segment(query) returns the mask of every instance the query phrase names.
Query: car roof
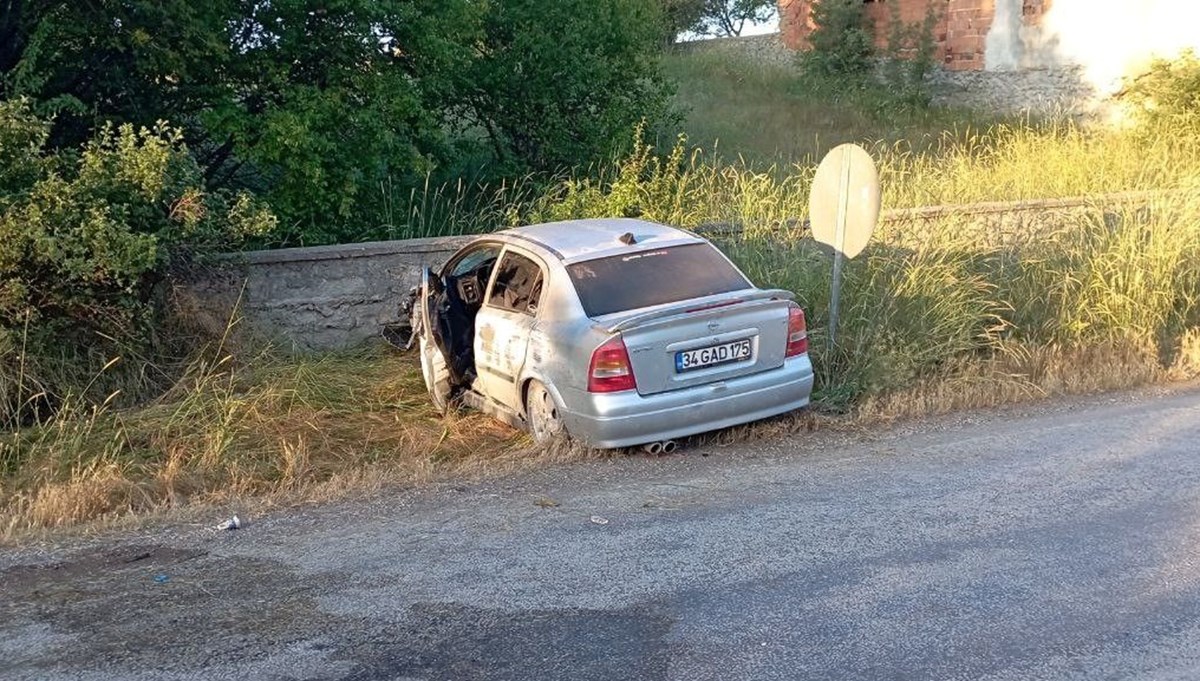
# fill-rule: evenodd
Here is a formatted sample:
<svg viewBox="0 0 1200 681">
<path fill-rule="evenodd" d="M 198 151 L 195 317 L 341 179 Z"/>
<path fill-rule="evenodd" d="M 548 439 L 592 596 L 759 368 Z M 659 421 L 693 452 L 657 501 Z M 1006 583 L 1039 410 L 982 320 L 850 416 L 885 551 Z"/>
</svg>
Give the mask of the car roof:
<svg viewBox="0 0 1200 681">
<path fill-rule="evenodd" d="M 509 237 L 519 242 L 533 242 L 551 251 L 567 264 L 608 256 L 694 243 L 705 243 L 704 239 L 688 231 L 647 221 L 623 218 L 573 220 L 518 227 L 497 232 L 495 236 Z M 634 234 L 635 244 L 627 245 L 620 241 L 620 237 L 627 233 Z"/>
</svg>

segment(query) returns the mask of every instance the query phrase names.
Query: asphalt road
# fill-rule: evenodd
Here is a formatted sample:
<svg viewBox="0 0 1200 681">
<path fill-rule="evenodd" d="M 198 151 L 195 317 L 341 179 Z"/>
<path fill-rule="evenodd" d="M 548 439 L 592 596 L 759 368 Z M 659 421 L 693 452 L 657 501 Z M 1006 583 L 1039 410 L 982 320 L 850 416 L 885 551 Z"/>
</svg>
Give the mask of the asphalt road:
<svg viewBox="0 0 1200 681">
<path fill-rule="evenodd" d="M 255 519 L 239 532 L 171 525 L 53 548 L 0 553 L 0 679 L 652 679 L 1011 680 L 1062 679 L 1200 679 L 1200 390 L 1119 396 L 925 421 L 866 435 L 825 434 L 699 450 L 668 458 L 621 457 L 463 487 L 448 486 Z"/>
</svg>

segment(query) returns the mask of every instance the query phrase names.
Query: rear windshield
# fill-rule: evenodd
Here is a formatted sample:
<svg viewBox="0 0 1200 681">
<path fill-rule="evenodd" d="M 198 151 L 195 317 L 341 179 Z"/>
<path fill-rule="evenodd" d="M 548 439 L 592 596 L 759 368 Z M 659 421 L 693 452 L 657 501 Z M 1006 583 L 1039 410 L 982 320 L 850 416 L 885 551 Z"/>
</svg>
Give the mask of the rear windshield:
<svg viewBox="0 0 1200 681">
<path fill-rule="evenodd" d="M 701 243 L 603 258 L 576 263 L 567 267 L 586 314 L 591 317 L 750 288 L 751 284 L 712 245 Z"/>
</svg>

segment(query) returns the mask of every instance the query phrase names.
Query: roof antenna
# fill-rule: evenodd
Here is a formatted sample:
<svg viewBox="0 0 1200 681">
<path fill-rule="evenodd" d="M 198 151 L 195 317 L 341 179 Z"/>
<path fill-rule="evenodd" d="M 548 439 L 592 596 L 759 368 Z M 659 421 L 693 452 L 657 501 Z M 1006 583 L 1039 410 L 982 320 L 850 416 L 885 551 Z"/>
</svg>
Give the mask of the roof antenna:
<svg viewBox="0 0 1200 681">
<path fill-rule="evenodd" d="M 635 236 L 631 232 L 626 232 L 619 237 L 620 242 L 626 245 L 633 245 L 637 243 Z"/>
</svg>

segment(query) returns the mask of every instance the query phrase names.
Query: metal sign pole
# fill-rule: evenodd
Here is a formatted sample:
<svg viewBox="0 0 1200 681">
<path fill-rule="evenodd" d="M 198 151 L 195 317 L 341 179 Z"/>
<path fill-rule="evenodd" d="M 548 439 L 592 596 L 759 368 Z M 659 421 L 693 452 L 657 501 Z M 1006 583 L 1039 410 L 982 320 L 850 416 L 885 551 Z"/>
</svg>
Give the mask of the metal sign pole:
<svg viewBox="0 0 1200 681">
<path fill-rule="evenodd" d="M 841 281 L 844 256 L 852 163 L 849 148 L 843 149 L 842 174 L 838 196 L 838 207 L 833 247 L 835 252 L 834 257 L 832 275 L 829 330 L 827 348 L 831 353 L 836 345 L 836 333 L 840 308 Z"/>
<path fill-rule="evenodd" d="M 844 259 L 841 251 L 837 250 L 834 256 L 832 274 L 829 329 L 827 340 L 827 350 L 832 352 L 836 344 L 836 333 L 840 304 L 841 274 Z"/>
<path fill-rule="evenodd" d="M 814 176 L 809 199 L 809 211 L 811 230 L 814 239 L 832 249 L 834 258 L 830 292 L 827 340 L 827 352 L 835 350 L 840 311 L 843 270 L 847 261 L 859 255 L 867 245 L 878 221 L 881 195 L 877 169 L 869 154 L 863 148 L 850 144 L 844 144 L 830 151 L 820 163 Z"/>
</svg>

